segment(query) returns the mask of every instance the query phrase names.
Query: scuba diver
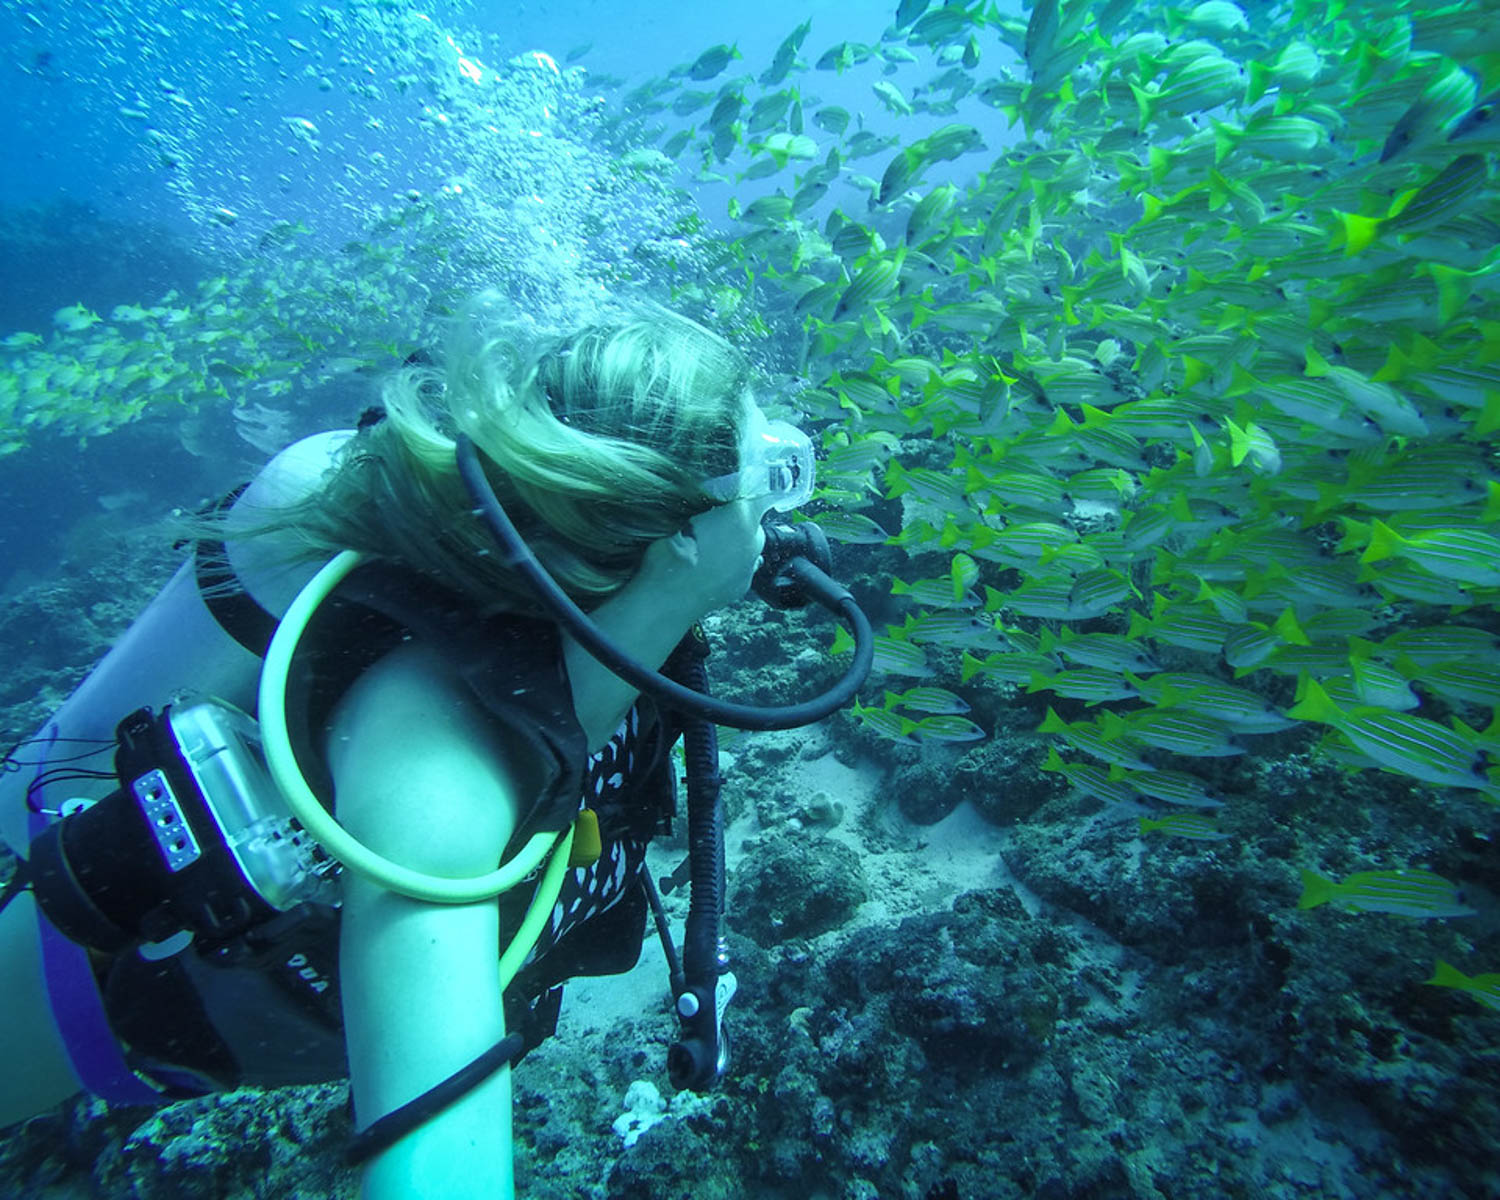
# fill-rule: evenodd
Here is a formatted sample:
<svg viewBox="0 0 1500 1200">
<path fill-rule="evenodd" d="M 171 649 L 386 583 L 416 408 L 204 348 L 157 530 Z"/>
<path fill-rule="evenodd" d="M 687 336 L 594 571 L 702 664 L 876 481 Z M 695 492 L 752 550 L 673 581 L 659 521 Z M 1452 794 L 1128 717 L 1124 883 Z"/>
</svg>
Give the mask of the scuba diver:
<svg viewBox="0 0 1500 1200">
<path fill-rule="evenodd" d="M 0 950 L 8 984 L 0 1004 L 0 1125 L 43 1112 L 82 1088 L 115 1103 L 161 1103 L 222 1089 L 350 1079 L 363 1196 L 511 1196 L 511 1066 L 555 1028 L 564 980 L 631 969 L 652 913 L 668 955 L 679 1034 L 666 1062 L 673 1086 L 709 1089 L 725 1068 L 724 1009 L 735 989 L 723 938 L 723 848 L 714 724 L 773 730 L 817 721 L 851 699 L 871 665 L 870 627 L 846 590 L 827 577 L 827 547 L 813 523 L 780 523 L 812 494 L 813 449 L 805 433 L 759 409 L 746 360 L 727 341 L 688 319 L 658 310 L 538 345 L 486 319 L 478 302 L 462 318 L 442 371 L 420 354 L 390 376 L 358 429 L 314 435 L 280 452 L 254 480 L 193 522 L 192 557 L 40 733 L 13 749 L 0 776 L 0 829 L 19 866 L 0 896 Z M 708 697 L 701 618 L 752 588 L 773 605 L 822 603 L 853 628 L 858 650 L 844 678 L 820 698 L 781 708 L 752 708 Z M 692 897 L 680 958 L 645 863 L 646 844 L 675 817 L 678 739 L 686 765 Z"/>
</svg>

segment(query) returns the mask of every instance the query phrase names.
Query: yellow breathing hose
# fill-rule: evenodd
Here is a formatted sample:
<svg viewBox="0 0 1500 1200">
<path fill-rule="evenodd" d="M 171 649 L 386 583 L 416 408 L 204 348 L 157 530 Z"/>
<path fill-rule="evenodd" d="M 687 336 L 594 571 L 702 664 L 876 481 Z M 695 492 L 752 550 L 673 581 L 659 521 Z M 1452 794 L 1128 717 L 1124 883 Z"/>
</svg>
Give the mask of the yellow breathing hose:
<svg viewBox="0 0 1500 1200">
<path fill-rule="evenodd" d="M 265 657 L 258 693 L 259 724 L 268 768 L 298 821 L 343 867 L 394 892 L 427 902 L 456 904 L 482 902 L 512 888 L 533 873 L 556 846 L 516 937 L 501 959 L 502 987 L 511 981 L 554 906 L 568 867 L 575 832 L 571 826 L 561 834 L 546 832 L 535 834 L 519 852 L 495 871 L 465 879 L 437 876 L 407 868 L 369 849 L 350 834 L 331 815 L 308 786 L 298 766 L 288 732 L 285 706 L 289 668 L 298 643 L 315 610 L 362 559 L 355 551 L 343 551 L 324 566 L 300 592 L 279 623 Z"/>
</svg>

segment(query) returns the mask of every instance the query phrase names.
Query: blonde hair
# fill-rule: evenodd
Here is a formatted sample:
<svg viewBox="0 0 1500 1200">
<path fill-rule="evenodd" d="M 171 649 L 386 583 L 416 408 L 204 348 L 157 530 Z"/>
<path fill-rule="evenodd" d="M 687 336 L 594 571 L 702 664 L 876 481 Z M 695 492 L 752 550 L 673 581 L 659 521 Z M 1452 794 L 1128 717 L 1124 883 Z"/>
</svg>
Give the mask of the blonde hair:
<svg viewBox="0 0 1500 1200">
<path fill-rule="evenodd" d="M 686 318 L 658 309 L 617 323 L 588 326 L 567 337 L 540 343 L 508 325 L 485 324 L 477 304 L 462 323 L 443 370 L 414 364 L 396 372 L 383 384 L 384 419 L 360 431 L 342 450 L 334 471 L 313 496 L 256 526 L 254 532 L 289 531 L 311 557 L 349 549 L 418 570 L 477 600 L 485 611 L 538 612 L 529 587 L 504 561 L 457 472 L 454 437 L 462 432 L 475 443 L 497 497 L 540 562 L 581 607 L 590 608 L 620 588 L 635 572 L 649 543 L 679 530 L 693 516 L 715 506 L 702 481 L 737 469 L 741 434 L 749 414 L 750 364 L 728 341 Z"/>
</svg>

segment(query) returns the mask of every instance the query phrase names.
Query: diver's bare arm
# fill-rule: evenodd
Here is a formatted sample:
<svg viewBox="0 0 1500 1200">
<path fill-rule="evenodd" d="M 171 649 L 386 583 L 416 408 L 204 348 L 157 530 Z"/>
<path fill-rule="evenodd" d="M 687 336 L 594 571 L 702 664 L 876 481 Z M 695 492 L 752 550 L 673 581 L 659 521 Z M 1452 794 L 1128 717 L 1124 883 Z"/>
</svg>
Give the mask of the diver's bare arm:
<svg viewBox="0 0 1500 1200">
<path fill-rule="evenodd" d="M 640 568 L 627 585 L 593 611 L 592 618 L 617 645 L 654 669 L 659 667 L 695 621 L 717 608 L 741 598 L 748 589 L 764 539 L 759 526 L 759 509 L 748 503 L 728 503 L 693 518 L 688 532 L 661 539 L 649 546 Z M 607 743 L 637 695 L 637 690 L 594 659 L 570 637 L 564 636 L 564 657 L 572 687 L 575 710 L 592 752 Z"/>
<path fill-rule="evenodd" d="M 680 603 L 681 597 L 666 595 L 644 575 L 637 575 L 630 583 L 591 612 L 591 619 L 618 645 L 653 669 L 659 668 L 689 628 L 702 615 L 695 606 Z M 636 688 L 603 666 L 565 632 L 564 637 L 564 659 L 572 689 L 575 713 L 585 733 L 591 754 L 608 742 L 639 693 Z"/>
<path fill-rule="evenodd" d="M 523 804 L 510 777 L 509 758 L 491 723 L 438 655 L 416 643 L 399 648 L 364 674 L 334 710 L 328 750 L 340 822 L 372 849 L 411 868 L 449 877 L 469 877 L 494 869 Z M 438 904 L 409 899 L 351 873 L 345 876 L 340 950 L 342 999 L 356 1115 L 361 1128 L 428 1090 L 497 1042 L 505 1032 L 500 984 L 495 958 L 500 923 L 495 899 L 469 904 Z M 511 1194 L 510 1072 L 503 1068 L 364 1165 L 360 1200 L 406 1200 L 424 1195 L 454 1200 L 486 1200 Z"/>
</svg>

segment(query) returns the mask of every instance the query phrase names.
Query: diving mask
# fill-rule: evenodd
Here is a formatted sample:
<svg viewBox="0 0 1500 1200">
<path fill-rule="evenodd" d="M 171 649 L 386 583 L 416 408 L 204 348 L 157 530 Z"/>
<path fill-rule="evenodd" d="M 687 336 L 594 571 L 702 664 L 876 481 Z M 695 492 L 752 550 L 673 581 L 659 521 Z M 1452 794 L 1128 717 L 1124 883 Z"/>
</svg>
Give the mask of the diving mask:
<svg viewBox="0 0 1500 1200">
<path fill-rule="evenodd" d="M 814 452 L 809 436 L 786 421 L 769 421 L 759 407 L 754 407 L 740 455 L 742 466 L 739 471 L 705 480 L 702 485 L 707 494 L 719 501 L 746 499 L 763 501 L 766 508 L 784 513 L 796 509 L 808 501 L 814 486 Z"/>
</svg>

